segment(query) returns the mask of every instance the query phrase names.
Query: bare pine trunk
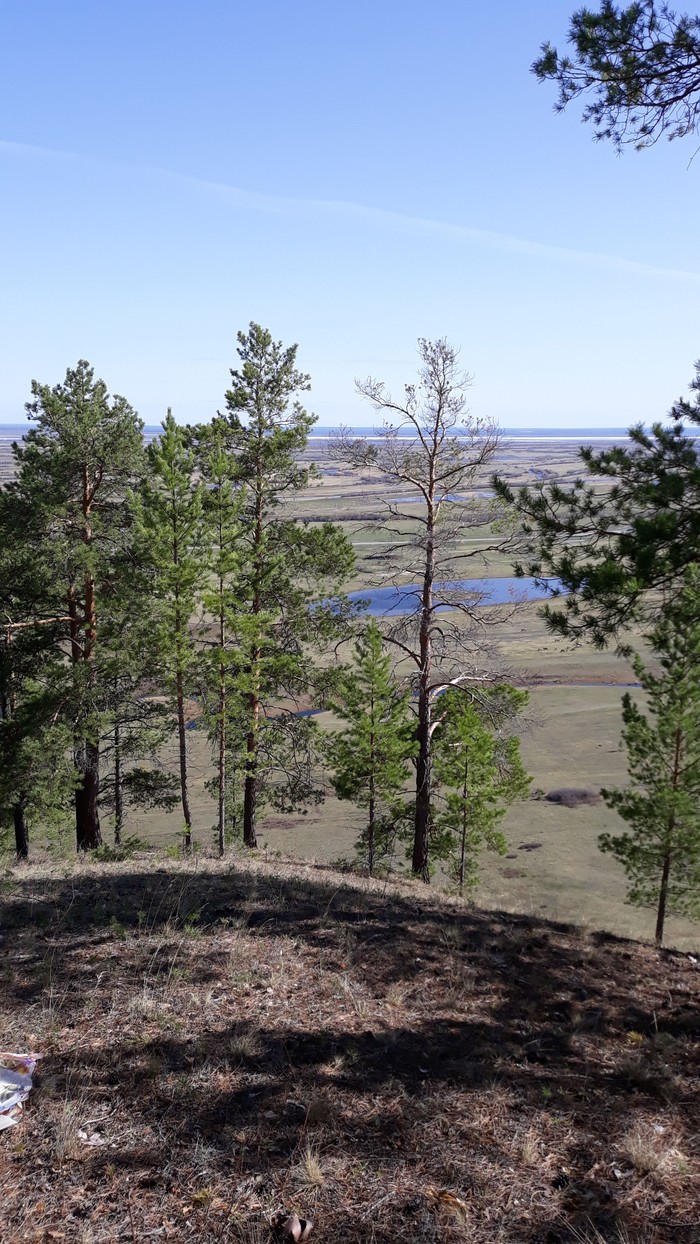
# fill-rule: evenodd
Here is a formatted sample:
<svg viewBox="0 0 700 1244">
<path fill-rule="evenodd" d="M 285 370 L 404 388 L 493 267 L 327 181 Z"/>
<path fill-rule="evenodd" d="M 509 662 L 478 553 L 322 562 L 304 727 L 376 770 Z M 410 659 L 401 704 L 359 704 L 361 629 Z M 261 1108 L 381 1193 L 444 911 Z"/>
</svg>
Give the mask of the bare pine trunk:
<svg viewBox="0 0 700 1244">
<path fill-rule="evenodd" d="M 124 815 L 122 771 L 120 726 L 117 722 L 114 729 L 114 747 L 115 821 L 114 841 L 116 846 L 121 846 Z"/>
<path fill-rule="evenodd" d="M 468 782 L 468 758 L 465 758 L 465 764 L 463 790 L 463 800 L 462 823 L 461 846 L 459 872 L 459 892 L 461 898 L 464 892 L 466 847 L 467 825 L 468 821 L 467 806 Z"/>
<path fill-rule="evenodd" d="M 655 935 L 656 942 L 659 946 L 663 943 L 664 926 L 668 897 L 673 836 L 675 828 L 675 817 L 672 811 L 667 828 L 661 881 L 660 886 Z M 672 787 L 674 791 L 678 788 L 682 765 L 682 733 L 680 728 L 676 730 L 674 762 L 672 777 Z"/>
<path fill-rule="evenodd" d="M 244 844 L 248 847 L 253 848 L 257 847 L 256 823 L 257 813 L 257 728 L 260 708 L 258 698 L 254 693 L 250 699 L 249 706 L 253 725 L 247 736 L 246 748 L 244 794 L 243 823 L 243 834 Z"/>
<path fill-rule="evenodd" d="M 431 493 L 428 503 L 426 534 L 426 556 L 422 594 L 419 638 L 420 648 L 418 716 L 417 736 L 418 750 L 416 761 L 416 793 L 412 871 L 426 883 L 430 881 L 429 862 L 429 842 L 432 802 L 431 745 L 432 741 L 431 718 L 432 703 L 430 689 L 432 647 L 431 627 L 432 623 L 432 594 L 435 569 L 435 554 L 434 550 L 435 528 L 432 501 L 433 482 L 431 477 Z"/>
<path fill-rule="evenodd" d="M 260 701 L 260 650 L 257 646 L 253 649 L 252 660 L 253 690 L 249 698 L 249 706 L 251 726 L 247 736 L 245 768 L 243 822 L 243 843 L 250 848 L 258 847 L 256 830 L 258 791 L 258 741 L 261 706 Z M 255 587 L 253 599 L 253 615 L 259 615 L 262 609 L 262 600 L 260 586 L 263 570 L 263 503 L 264 491 L 261 465 L 258 461 L 256 479 L 256 500 L 254 541 L 255 557 Z"/>
<path fill-rule="evenodd" d="M 179 757 L 181 800 L 185 826 L 184 841 L 185 850 L 190 850 L 192 843 L 192 821 L 189 802 L 187 760 L 183 678 L 181 671 L 177 671 L 176 680 L 177 718 L 178 725 Z"/>
<path fill-rule="evenodd" d="M 99 745 L 90 740 L 79 740 L 74 752 L 76 767 L 82 783 L 76 790 L 75 799 L 77 848 L 80 852 L 93 849 L 102 845 L 98 806 L 99 788 Z"/>
<path fill-rule="evenodd" d="M 372 692 L 369 705 L 372 724 L 370 735 L 370 766 L 367 841 L 368 868 L 369 876 L 373 875 L 375 860 L 376 809 L 375 788 L 375 767 L 376 763 L 375 744 L 375 731 L 374 727 L 375 717 L 375 709 L 374 696 Z"/>
<path fill-rule="evenodd" d="M 429 834 L 431 803 L 430 711 L 430 706 L 426 692 L 421 688 L 418 709 L 418 752 L 416 760 L 416 793 L 413 850 L 412 857 L 412 872 L 426 882 L 430 881 L 429 864 Z"/>
<path fill-rule="evenodd" d="M 374 783 L 372 779 L 371 784 L 371 792 L 369 801 L 368 816 L 368 871 L 370 876 L 373 876 L 375 859 L 375 800 L 373 790 Z"/>
<path fill-rule="evenodd" d="M 670 870 L 670 853 L 667 852 L 664 859 L 659 898 L 655 936 L 656 943 L 661 946 L 663 942 L 664 927 L 667 901 Z"/>
<path fill-rule="evenodd" d="M 219 856 L 223 858 L 225 851 L 225 818 L 226 796 L 226 695 L 225 668 L 222 662 L 220 666 L 219 715 L 218 802 L 218 846 Z"/>
<path fill-rule="evenodd" d="M 16 857 L 18 861 L 27 861 L 29 854 L 29 839 L 26 812 L 27 796 L 26 792 L 21 792 L 18 800 L 13 807 L 13 820 L 14 824 Z"/>
<path fill-rule="evenodd" d="M 82 734 L 77 738 L 74 748 L 75 763 L 81 782 L 75 793 L 76 842 L 78 851 L 90 850 L 102 845 L 98 803 L 99 795 L 99 742 Z M 91 701 L 96 687 L 95 654 L 97 638 L 97 616 L 95 582 L 89 570 L 84 577 L 84 614 L 80 620 L 72 585 L 68 593 L 71 645 L 71 658 L 74 663 L 81 661 L 87 663 L 89 697 Z M 82 507 L 83 523 L 82 540 L 88 549 L 92 543 L 91 509 L 95 491 L 95 483 L 91 488 L 88 466 L 84 465 L 82 471 Z"/>
</svg>

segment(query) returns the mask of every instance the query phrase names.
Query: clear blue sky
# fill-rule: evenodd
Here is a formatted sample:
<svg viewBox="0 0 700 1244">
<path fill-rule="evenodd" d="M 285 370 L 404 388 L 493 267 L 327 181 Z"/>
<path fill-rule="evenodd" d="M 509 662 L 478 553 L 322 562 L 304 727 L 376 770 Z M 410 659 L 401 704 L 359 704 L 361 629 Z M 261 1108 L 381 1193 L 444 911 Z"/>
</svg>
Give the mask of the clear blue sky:
<svg viewBox="0 0 700 1244">
<path fill-rule="evenodd" d="M 687 387 L 700 346 L 700 230 L 697 225 L 700 158 L 688 168 L 693 140 L 617 157 L 609 145 L 594 143 L 574 111 L 553 115 L 554 87 L 538 84 L 528 70 L 543 38 L 564 44 L 572 0 L 506 0 L 491 7 L 468 0 L 358 0 L 243 3 L 239 0 L 5 0 L 0 28 L 1 422 L 21 421 L 32 377 L 53 385 L 79 357 L 87 357 L 112 390 L 126 395 L 148 423 L 159 422 L 169 404 L 181 422 L 208 418 L 220 404 L 235 357 L 235 332 L 254 318 L 286 343 L 299 342 L 298 364 L 313 376 L 308 404 L 323 422 L 371 423 L 370 411 L 354 396 L 353 377 L 375 374 L 398 388 L 415 374 L 417 336 L 446 336 L 462 347 L 462 362 L 475 376 L 471 408 L 506 425 L 617 425 L 660 417 Z"/>
</svg>

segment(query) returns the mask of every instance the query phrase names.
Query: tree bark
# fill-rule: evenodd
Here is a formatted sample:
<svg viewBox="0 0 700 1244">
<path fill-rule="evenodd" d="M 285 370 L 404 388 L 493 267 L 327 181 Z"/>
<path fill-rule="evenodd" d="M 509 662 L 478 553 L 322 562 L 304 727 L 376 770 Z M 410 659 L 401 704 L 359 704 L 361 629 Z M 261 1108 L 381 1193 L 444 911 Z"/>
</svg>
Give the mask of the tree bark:
<svg viewBox="0 0 700 1244">
<path fill-rule="evenodd" d="M 75 791 L 76 842 L 78 851 L 90 850 L 102 845 L 98 803 L 99 793 L 99 741 L 79 735 L 74 746 L 75 763 L 82 782 Z M 95 583 L 92 573 L 87 571 L 84 578 L 84 607 L 82 620 L 78 616 L 76 599 L 72 584 L 68 592 L 70 624 L 71 656 L 73 663 L 86 662 L 88 671 L 87 685 L 91 699 L 96 686 L 95 653 L 97 634 L 97 617 Z M 83 543 L 89 548 L 93 540 L 91 513 L 97 483 L 90 484 L 88 464 L 84 464 L 82 470 L 82 487 Z M 80 633 L 81 626 L 83 634 L 82 645 Z"/>
<path fill-rule="evenodd" d="M 465 757 L 465 764 L 463 788 L 462 828 L 459 873 L 459 896 L 463 898 L 464 888 L 466 848 L 467 824 L 468 820 L 467 807 L 468 781 L 468 753 Z"/>
<path fill-rule="evenodd" d="M 665 844 L 656 923 L 655 938 L 657 945 L 661 946 L 663 942 L 664 926 L 668 897 L 671 861 L 671 850 L 675 825 L 675 814 L 671 812 L 666 831 Z M 675 747 L 672 778 L 672 787 L 674 791 L 678 788 L 681 773 L 683 742 L 682 732 L 679 727 L 675 734 Z"/>
<path fill-rule="evenodd" d="M 75 793 L 76 829 L 77 847 L 79 851 L 91 850 L 102 845 L 98 805 L 99 789 L 99 745 L 90 740 L 80 739 L 74 750 L 75 764 L 82 782 Z"/>
<path fill-rule="evenodd" d="M 432 804 L 431 744 L 432 741 L 431 718 L 432 703 L 430 688 L 432 647 L 431 626 L 432 622 L 433 586 L 435 570 L 435 527 L 432 499 L 433 486 L 431 466 L 431 477 L 426 529 L 426 554 L 421 605 L 419 644 L 420 648 L 418 714 L 417 736 L 418 750 L 416 760 L 416 793 L 412 866 L 413 874 L 421 877 L 424 882 L 430 882 L 429 861 L 429 841 Z"/>
<path fill-rule="evenodd" d="M 370 780 L 370 794 L 368 812 L 368 871 L 370 876 L 373 876 L 375 859 L 375 819 L 376 815 L 375 810 L 374 781 L 373 776 Z"/>
<path fill-rule="evenodd" d="M 219 749 L 218 800 L 219 804 L 218 813 L 218 846 L 219 856 L 223 858 L 225 851 L 225 820 L 226 798 L 226 690 L 225 667 L 222 661 L 220 665 L 219 709 Z M 223 651 L 223 620 L 221 642 Z"/>
<path fill-rule="evenodd" d="M 655 938 L 657 945 L 661 946 L 663 942 L 664 927 L 667 901 L 671 859 L 670 858 L 670 852 L 667 851 L 664 858 L 658 905 Z"/>
<path fill-rule="evenodd" d="M 18 799 L 13 808 L 13 814 L 16 856 L 18 861 L 27 861 L 29 854 L 29 843 L 28 826 L 26 816 L 27 792 L 21 792 Z"/>
<path fill-rule="evenodd" d="M 251 664 L 253 688 L 249 698 L 250 726 L 246 742 L 243 823 L 243 844 L 252 849 L 257 847 L 257 834 L 256 830 L 258 791 L 258 741 L 261 706 L 260 701 L 260 663 L 262 654 L 257 644 L 253 650 Z M 259 458 L 256 467 L 256 502 L 254 540 L 253 544 L 255 557 L 255 584 L 252 609 L 253 615 L 259 615 L 262 609 L 262 596 L 260 587 L 263 571 L 263 518 L 264 490 L 262 466 Z"/>
<path fill-rule="evenodd" d="M 416 759 L 416 793 L 412 863 L 412 872 L 426 882 L 430 881 L 429 864 L 429 834 L 431 803 L 430 709 L 427 692 L 422 687 L 419 694 L 417 739 L 418 751 Z"/>
<path fill-rule="evenodd" d="M 192 821 L 189 800 L 186 741 L 186 730 L 184 700 L 184 687 L 182 671 L 178 669 L 176 677 L 176 693 L 179 748 L 179 758 L 181 801 L 185 825 L 184 842 L 183 847 L 187 850 L 191 849 L 192 841 Z"/>
<path fill-rule="evenodd" d="M 375 768 L 376 764 L 375 743 L 375 708 L 374 695 L 372 691 L 369 704 L 371 721 L 370 738 L 370 763 L 367 844 L 368 871 L 370 876 L 373 876 L 375 857 L 375 829 L 376 811 L 375 788 Z"/>
<path fill-rule="evenodd" d="M 118 721 L 114 729 L 114 787 L 115 825 L 114 838 L 115 846 L 121 845 L 124 816 L 121 746 L 121 734 Z"/>
<path fill-rule="evenodd" d="M 256 821 L 257 817 L 257 727 L 259 715 L 259 701 L 254 692 L 250 698 L 249 707 L 253 724 L 247 736 L 246 745 L 243 820 L 243 836 L 244 844 L 251 849 L 257 847 Z"/>
</svg>

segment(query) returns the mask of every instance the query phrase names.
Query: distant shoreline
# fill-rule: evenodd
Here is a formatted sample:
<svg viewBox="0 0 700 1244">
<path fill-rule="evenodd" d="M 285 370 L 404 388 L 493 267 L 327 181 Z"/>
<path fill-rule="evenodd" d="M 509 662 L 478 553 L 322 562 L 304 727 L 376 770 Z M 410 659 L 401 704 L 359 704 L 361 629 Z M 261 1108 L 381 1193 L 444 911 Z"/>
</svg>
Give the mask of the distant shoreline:
<svg viewBox="0 0 700 1244">
<path fill-rule="evenodd" d="M 592 442 L 618 442 L 629 440 L 629 427 L 545 428 L 504 428 L 499 430 L 503 439 L 518 442 L 563 442 L 577 444 Z M 0 441 L 4 442 L 22 439 L 32 424 L 0 424 Z M 309 436 L 309 442 L 325 441 L 339 432 L 339 426 L 317 425 Z M 351 435 L 370 440 L 380 440 L 376 427 L 347 427 Z M 161 432 L 161 425 L 144 425 L 144 437 L 150 440 Z M 700 439 L 700 429 L 692 426 L 685 429 L 686 435 L 696 439 Z M 411 439 L 409 431 L 405 429 L 398 433 L 402 439 Z"/>
</svg>

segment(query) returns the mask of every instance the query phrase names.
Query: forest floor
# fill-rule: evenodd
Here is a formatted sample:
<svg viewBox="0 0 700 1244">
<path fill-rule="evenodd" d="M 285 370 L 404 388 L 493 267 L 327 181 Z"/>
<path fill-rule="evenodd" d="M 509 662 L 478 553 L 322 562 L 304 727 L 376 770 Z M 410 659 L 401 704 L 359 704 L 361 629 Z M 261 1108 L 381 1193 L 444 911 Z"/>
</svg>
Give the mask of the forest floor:
<svg viewBox="0 0 700 1244">
<path fill-rule="evenodd" d="M 263 1242 L 293 1238 L 271 1225 L 294 1213 L 314 1223 L 309 1238 L 321 1244 L 409 1241 L 469 1241 L 475 1244 L 659 1244 L 700 1242 L 700 966 L 694 957 L 535 917 L 480 910 L 412 883 L 387 886 L 314 866 L 254 858 L 180 863 L 154 856 L 121 864 L 14 868 L 1 880 L 1 1049 L 41 1054 L 32 1094 L 17 1126 L 0 1133 L 0 1239 L 11 1241 L 145 1242 L 150 1240 Z"/>
</svg>

